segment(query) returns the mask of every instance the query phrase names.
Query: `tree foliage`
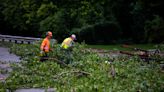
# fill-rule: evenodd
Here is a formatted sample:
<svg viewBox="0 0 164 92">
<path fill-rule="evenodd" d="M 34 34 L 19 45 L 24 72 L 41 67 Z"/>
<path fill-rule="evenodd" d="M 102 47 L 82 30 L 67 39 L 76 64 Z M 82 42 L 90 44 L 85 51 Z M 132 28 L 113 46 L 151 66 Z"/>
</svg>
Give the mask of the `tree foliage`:
<svg viewBox="0 0 164 92">
<path fill-rule="evenodd" d="M 149 30 L 148 26 L 150 25 L 149 21 L 155 20 L 158 18 L 153 16 L 158 16 L 159 21 L 163 21 L 163 13 L 162 8 L 164 4 L 163 0 L 125 0 L 68 0 L 37 0 L 33 1 L 29 0 L 16 0 L 12 1 L 8 0 L 1 0 L 0 6 L 0 14 L 1 20 L 0 20 L 2 31 L 2 33 L 7 34 L 15 35 L 30 36 L 41 37 L 45 32 L 49 30 L 53 32 L 54 36 L 57 40 L 61 41 L 72 33 L 76 33 L 74 29 L 82 30 L 87 27 L 91 25 L 96 25 L 101 23 L 106 24 L 106 22 L 110 22 L 112 25 L 117 23 L 118 30 L 111 33 L 117 34 L 117 31 L 122 33 L 117 35 L 118 37 L 117 42 L 130 39 L 132 41 L 137 43 L 146 42 L 157 42 L 159 43 L 163 40 L 158 40 L 162 37 L 163 39 L 163 32 L 159 35 L 157 31 L 155 36 L 148 36 L 149 34 L 148 30 Z M 113 28 L 106 28 L 101 26 L 98 29 L 105 31 L 112 29 Z M 105 34 L 104 38 L 103 42 L 107 42 L 106 41 L 107 36 Z M 97 39 L 90 40 L 95 44 Z M 108 40 L 110 41 L 106 43 L 111 43 L 116 42 L 112 40 Z M 157 26 L 159 30 L 162 26 Z M 78 38 L 82 38 L 80 34 Z M 93 31 L 98 34 L 96 30 Z M 97 40 L 102 40 L 101 38 Z M 87 28 L 86 31 L 87 33 Z"/>
<path fill-rule="evenodd" d="M 19 88 L 53 88 L 60 92 L 66 92 L 64 91 L 71 92 L 73 91 L 78 92 L 85 92 L 83 91 L 92 92 L 108 92 L 112 91 L 117 92 L 121 92 L 146 91 L 144 92 L 150 91 L 154 92 L 155 91 L 159 92 L 163 90 L 163 78 L 164 76 L 159 64 L 152 62 L 150 64 L 140 61 L 140 59 L 136 57 L 129 59 L 129 57 L 119 58 L 115 59 L 111 64 L 104 62 L 109 60 L 109 57 L 101 57 L 96 53 L 94 53 L 85 49 L 85 44 L 83 45 L 76 44 L 72 52 L 73 56 L 72 61 L 69 65 L 68 63 L 68 67 L 58 64 L 56 60 L 49 60 L 45 62 L 39 62 L 37 55 L 38 55 L 39 51 L 39 47 L 40 43 L 33 45 L 20 45 L 16 44 L 11 47 L 11 52 L 21 56 L 23 61 L 17 65 L 13 65 L 13 71 L 7 79 L 5 83 L 0 82 L 0 90 L 6 89 L 10 89 L 12 91 Z M 58 59 L 65 57 L 61 60 L 64 60 L 67 58 L 65 54 L 62 53 L 60 46 L 55 44 L 53 47 L 55 49 L 49 55 L 51 58 L 54 57 Z"/>
</svg>

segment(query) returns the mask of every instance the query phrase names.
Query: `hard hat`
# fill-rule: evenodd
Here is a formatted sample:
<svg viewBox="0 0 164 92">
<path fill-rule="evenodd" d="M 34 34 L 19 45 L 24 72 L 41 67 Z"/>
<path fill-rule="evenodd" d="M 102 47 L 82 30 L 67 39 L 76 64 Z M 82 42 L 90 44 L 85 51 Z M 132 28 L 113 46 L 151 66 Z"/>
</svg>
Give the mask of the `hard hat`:
<svg viewBox="0 0 164 92">
<path fill-rule="evenodd" d="M 74 34 L 72 34 L 71 37 L 76 40 L 76 35 Z"/>
<path fill-rule="evenodd" d="M 52 32 L 50 31 L 49 31 L 45 34 L 48 36 L 52 36 Z"/>
</svg>

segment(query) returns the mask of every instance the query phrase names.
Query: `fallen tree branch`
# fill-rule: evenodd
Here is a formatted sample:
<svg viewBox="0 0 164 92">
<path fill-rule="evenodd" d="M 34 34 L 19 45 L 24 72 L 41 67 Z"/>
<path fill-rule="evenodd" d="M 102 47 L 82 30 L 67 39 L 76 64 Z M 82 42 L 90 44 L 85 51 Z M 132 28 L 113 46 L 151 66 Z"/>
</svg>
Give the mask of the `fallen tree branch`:
<svg viewBox="0 0 164 92">
<path fill-rule="evenodd" d="M 42 59 L 53 60 L 57 61 L 57 63 L 59 63 L 67 67 L 72 68 L 66 64 L 62 61 L 61 61 L 56 58 L 52 58 L 46 57 L 48 58 L 44 58 Z"/>
<path fill-rule="evenodd" d="M 53 77 L 56 78 L 57 78 L 65 74 L 72 73 L 80 73 L 84 75 L 91 75 L 91 73 L 84 71 L 79 70 L 74 67 L 72 67 L 66 64 L 62 61 L 61 61 L 56 58 L 45 58 L 43 59 L 54 60 L 63 65 L 69 68 L 75 69 L 75 70 L 64 72 L 61 73 Z"/>
<path fill-rule="evenodd" d="M 85 75 L 91 75 L 91 73 L 83 71 L 75 70 L 71 71 L 63 72 L 59 74 L 58 73 L 55 77 L 54 75 L 54 78 L 58 78 L 63 75 L 65 74 L 72 73 L 81 73 Z"/>
</svg>

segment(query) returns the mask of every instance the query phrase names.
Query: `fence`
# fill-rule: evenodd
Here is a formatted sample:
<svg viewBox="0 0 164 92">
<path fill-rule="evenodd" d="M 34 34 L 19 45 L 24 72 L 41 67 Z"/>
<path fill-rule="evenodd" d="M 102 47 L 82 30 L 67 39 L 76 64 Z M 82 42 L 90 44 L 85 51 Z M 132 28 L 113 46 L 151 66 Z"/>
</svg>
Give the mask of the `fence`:
<svg viewBox="0 0 164 92">
<path fill-rule="evenodd" d="M 4 35 L 2 35 L 0 34 L 0 41 L 5 42 L 11 42 L 25 44 L 32 44 L 36 41 L 38 41 L 42 39 L 40 38 L 26 37 L 18 36 Z"/>
</svg>

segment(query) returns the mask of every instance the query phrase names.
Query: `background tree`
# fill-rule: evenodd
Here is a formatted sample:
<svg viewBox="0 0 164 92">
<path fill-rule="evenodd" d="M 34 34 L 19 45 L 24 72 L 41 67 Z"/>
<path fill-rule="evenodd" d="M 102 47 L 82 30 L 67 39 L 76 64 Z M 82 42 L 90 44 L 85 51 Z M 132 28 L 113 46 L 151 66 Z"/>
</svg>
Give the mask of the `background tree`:
<svg viewBox="0 0 164 92">
<path fill-rule="evenodd" d="M 7 0 L 0 0 L 0 23 L 1 33 L 6 34 L 15 35 L 28 36 L 41 37 L 47 31 L 52 31 L 55 38 L 61 42 L 64 38 L 69 36 L 70 34 L 74 33 L 78 35 L 78 42 L 86 41 L 86 43 L 95 44 L 123 43 L 127 42 L 130 43 L 145 43 L 149 42 L 159 43 L 163 41 L 163 27 L 163 13 L 162 9 L 164 5 L 164 1 L 162 0 L 103 0 L 46 0 L 37 0 L 33 1 L 29 0 L 13 0 L 15 1 Z M 159 30 L 157 31 L 151 31 L 153 30 Z M 160 33 L 162 34 L 158 34 L 160 29 Z"/>
</svg>

